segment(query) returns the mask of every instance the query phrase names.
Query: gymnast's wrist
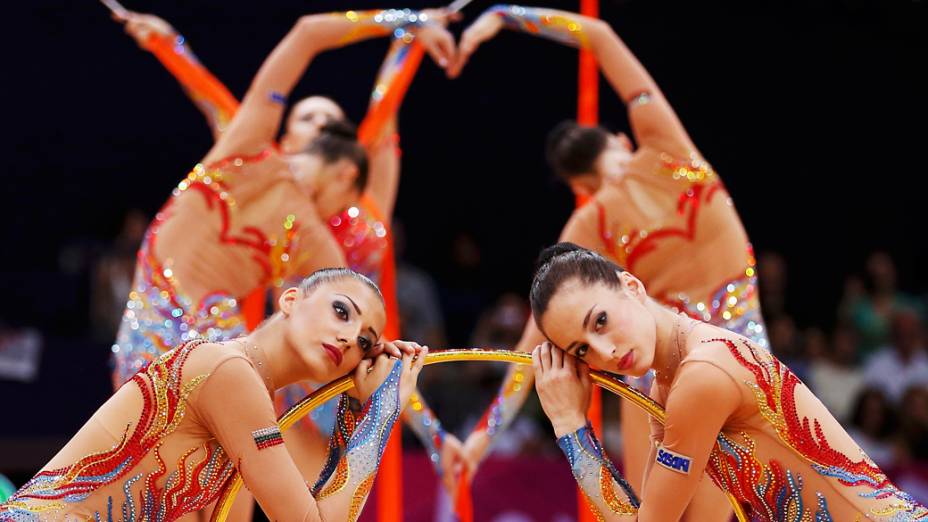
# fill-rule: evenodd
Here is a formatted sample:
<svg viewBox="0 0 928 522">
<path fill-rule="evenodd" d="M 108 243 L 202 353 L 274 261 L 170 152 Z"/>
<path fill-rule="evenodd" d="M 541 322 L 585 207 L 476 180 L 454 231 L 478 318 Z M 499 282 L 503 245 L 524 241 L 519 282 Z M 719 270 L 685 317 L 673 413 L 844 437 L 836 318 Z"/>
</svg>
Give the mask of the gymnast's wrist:
<svg viewBox="0 0 928 522">
<path fill-rule="evenodd" d="M 567 436 L 569 436 L 591 425 L 585 415 L 580 414 L 578 415 L 571 415 L 556 419 L 552 419 L 552 425 L 557 439 L 559 440 Z"/>
<path fill-rule="evenodd" d="M 526 8 L 517 5 L 509 4 L 496 4 L 486 10 L 486 14 L 497 16 L 503 21 L 503 25 L 507 28 L 515 30 L 519 30 L 520 28 L 517 19 L 525 16 L 527 12 Z"/>
</svg>

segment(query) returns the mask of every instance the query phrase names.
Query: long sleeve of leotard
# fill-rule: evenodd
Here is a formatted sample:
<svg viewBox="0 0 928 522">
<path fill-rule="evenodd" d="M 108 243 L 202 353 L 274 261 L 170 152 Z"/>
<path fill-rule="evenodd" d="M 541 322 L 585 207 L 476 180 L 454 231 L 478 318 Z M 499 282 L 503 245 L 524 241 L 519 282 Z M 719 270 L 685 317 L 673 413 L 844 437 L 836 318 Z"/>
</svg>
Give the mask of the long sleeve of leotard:
<svg viewBox="0 0 928 522">
<path fill-rule="evenodd" d="M 596 513 L 598 520 L 613 520 L 625 517 L 634 517 L 638 510 L 639 502 L 632 489 L 620 475 L 605 453 L 591 426 L 588 422 L 587 425 L 572 433 L 560 437 L 557 442 L 570 464 L 573 475 L 588 501 Z"/>
<path fill-rule="evenodd" d="M 529 367 L 522 365 L 514 365 L 509 368 L 498 393 L 475 428 L 475 430 L 484 430 L 492 442 L 498 434 L 503 433 L 513 422 L 532 389 L 532 384 L 534 376 Z"/>
<path fill-rule="evenodd" d="M 399 384 L 403 361 L 397 361 L 387 378 L 363 405 L 352 406 L 355 402 L 345 393 L 340 399 L 335 431 L 330 439 L 327 461 L 312 491 L 314 496 L 323 506 L 324 512 L 338 515 L 331 520 L 357 520 L 375 479 L 382 454 L 400 410 L 399 397 Z M 334 501 L 334 509 L 329 509 L 328 503 Z"/>
<path fill-rule="evenodd" d="M 442 447 L 446 433 L 441 423 L 424 399 L 417 388 L 411 395 L 408 405 L 403 411 L 403 420 L 421 442 L 438 474 L 442 475 L 441 458 Z"/>
<path fill-rule="evenodd" d="M 505 26 L 510 29 L 527 33 L 552 40 L 579 48 L 584 48 L 588 46 L 587 36 L 583 26 L 582 18 L 572 13 L 550 9 L 515 5 L 498 4 L 490 8 L 488 12 L 501 18 Z"/>
</svg>

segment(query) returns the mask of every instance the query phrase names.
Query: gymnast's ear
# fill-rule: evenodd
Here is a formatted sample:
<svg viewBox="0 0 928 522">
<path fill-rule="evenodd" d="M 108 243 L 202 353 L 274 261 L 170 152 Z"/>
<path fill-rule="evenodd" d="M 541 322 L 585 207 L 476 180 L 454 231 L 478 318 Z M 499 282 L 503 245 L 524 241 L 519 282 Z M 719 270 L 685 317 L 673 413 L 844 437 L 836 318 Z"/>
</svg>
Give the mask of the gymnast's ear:
<svg viewBox="0 0 928 522">
<path fill-rule="evenodd" d="M 617 132 L 616 136 L 621 146 L 630 152 L 634 152 L 634 145 L 632 141 L 629 137 L 625 132 Z"/>
<path fill-rule="evenodd" d="M 303 292 L 297 287 L 291 287 L 281 293 L 280 297 L 278 299 L 278 303 L 279 309 L 284 316 L 289 316 L 296 301 L 302 297 Z"/>
<path fill-rule="evenodd" d="M 627 271 L 617 271 L 616 273 L 621 284 L 623 293 L 627 296 L 643 302 L 648 297 L 645 285 L 636 277 Z"/>
</svg>

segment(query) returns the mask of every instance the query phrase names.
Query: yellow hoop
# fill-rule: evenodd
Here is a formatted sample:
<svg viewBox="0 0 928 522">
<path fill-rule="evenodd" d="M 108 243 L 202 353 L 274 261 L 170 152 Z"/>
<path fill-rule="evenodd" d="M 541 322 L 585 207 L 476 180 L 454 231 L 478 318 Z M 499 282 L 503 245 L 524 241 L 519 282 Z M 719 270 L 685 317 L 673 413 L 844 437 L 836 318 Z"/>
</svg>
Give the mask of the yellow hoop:
<svg viewBox="0 0 928 522">
<path fill-rule="evenodd" d="M 503 350 L 467 349 L 436 351 L 427 355 L 424 365 L 463 361 L 492 361 L 528 365 L 532 363 L 530 354 Z M 306 397 L 281 416 L 278 421 L 281 431 L 285 431 L 320 405 L 353 387 L 353 381 L 350 375 L 327 384 Z M 665 424 L 665 413 L 662 407 L 647 396 L 608 373 L 599 371 L 591 371 L 591 377 L 593 382 L 608 391 L 630 401 L 661 423 Z M 211 518 L 211 522 L 225 522 L 236 496 L 242 485 L 241 475 L 237 472 L 226 482 Z M 748 517 L 740 503 L 730 493 L 726 493 L 739 522 L 748 522 Z"/>
</svg>

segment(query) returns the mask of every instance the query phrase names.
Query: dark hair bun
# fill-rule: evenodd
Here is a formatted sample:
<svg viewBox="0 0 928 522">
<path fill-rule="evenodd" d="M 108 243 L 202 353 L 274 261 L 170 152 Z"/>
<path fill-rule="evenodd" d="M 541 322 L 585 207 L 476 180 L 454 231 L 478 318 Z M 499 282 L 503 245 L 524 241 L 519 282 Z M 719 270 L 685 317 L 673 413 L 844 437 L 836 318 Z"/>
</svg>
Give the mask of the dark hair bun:
<svg viewBox="0 0 928 522">
<path fill-rule="evenodd" d="M 570 242 L 560 242 L 542 250 L 536 261 L 536 270 L 538 270 L 554 258 L 571 252 L 588 250 Z"/>
<path fill-rule="evenodd" d="M 357 127 L 347 119 L 329 120 L 320 130 L 320 135 L 328 135 L 349 140 L 357 140 Z"/>
</svg>

